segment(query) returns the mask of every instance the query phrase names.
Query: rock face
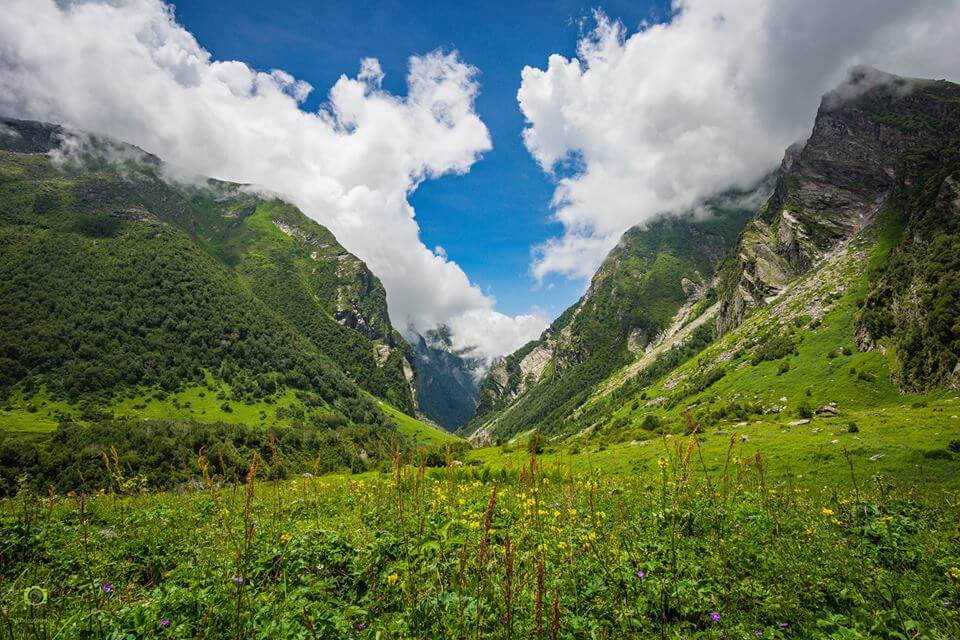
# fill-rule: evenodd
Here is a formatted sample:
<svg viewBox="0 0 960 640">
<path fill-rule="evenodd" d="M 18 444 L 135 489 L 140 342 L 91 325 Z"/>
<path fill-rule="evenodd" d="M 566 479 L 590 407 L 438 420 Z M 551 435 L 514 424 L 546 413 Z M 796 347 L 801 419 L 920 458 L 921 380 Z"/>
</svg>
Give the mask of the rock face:
<svg viewBox="0 0 960 640">
<path fill-rule="evenodd" d="M 935 142 L 937 130 L 904 126 L 896 112 L 915 112 L 913 83 L 872 69 L 856 68 L 846 84 L 823 97 L 810 137 L 804 145 L 786 150 L 773 195 L 745 230 L 732 260 L 725 266 L 718 329 L 722 334 L 739 325 L 748 314 L 776 298 L 793 278 L 808 271 L 828 253 L 850 239 L 873 220 L 900 186 L 910 154 Z"/>
<path fill-rule="evenodd" d="M 451 431 L 459 427 L 472 417 L 477 405 L 479 394 L 479 379 L 485 364 L 483 359 L 473 354 L 472 349 L 458 350 L 453 347 L 449 328 L 441 326 L 414 341 L 417 373 L 417 393 L 419 410 L 433 421 Z"/>
</svg>

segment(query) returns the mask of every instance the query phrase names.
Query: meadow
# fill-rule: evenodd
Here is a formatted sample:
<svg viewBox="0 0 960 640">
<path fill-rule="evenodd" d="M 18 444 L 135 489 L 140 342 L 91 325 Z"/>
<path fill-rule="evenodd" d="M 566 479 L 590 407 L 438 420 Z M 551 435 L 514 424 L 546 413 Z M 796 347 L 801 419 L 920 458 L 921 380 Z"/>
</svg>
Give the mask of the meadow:
<svg viewBox="0 0 960 640">
<path fill-rule="evenodd" d="M 664 436 L 647 444 L 574 455 L 551 444 L 539 456 L 537 443 L 469 452 L 464 463 L 449 457 L 445 466 L 429 467 L 421 454 L 398 455 L 379 471 L 272 482 L 260 479 L 265 462 L 254 456 L 245 477 L 230 480 L 213 476 L 216 466 L 202 456 L 196 462 L 204 474 L 203 489 L 185 492 L 142 492 L 116 472 L 115 490 L 92 494 L 45 495 L 27 489 L 0 504 L 0 638 L 592 638 L 689 638 L 946 639 L 960 637 L 960 508 L 955 479 L 955 452 L 931 458 L 927 469 L 900 463 L 900 474 L 887 474 L 843 443 L 815 470 L 799 456 L 786 474 L 783 461 L 769 462 L 763 446 L 737 435 L 696 434 Z M 643 463 L 590 465 L 589 456 L 615 455 L 618 461 L 643 450 Z M 783 436 L 766 447 L 788 446 Z"/>
</svg>

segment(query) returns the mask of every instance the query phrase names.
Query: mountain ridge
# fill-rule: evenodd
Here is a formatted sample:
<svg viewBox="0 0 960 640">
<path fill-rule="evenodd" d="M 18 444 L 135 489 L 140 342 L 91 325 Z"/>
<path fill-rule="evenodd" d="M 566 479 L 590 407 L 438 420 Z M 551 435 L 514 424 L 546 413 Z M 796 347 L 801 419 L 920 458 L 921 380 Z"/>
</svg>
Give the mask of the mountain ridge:
<svg viewBox="0 0 960 640">
<path fill-rule="evenodd" d="M 380 421 L 384 415 L 352 387 L 353 383 L 410 414 L 415 411 L 413 350 L 391 325 L 382 284 L 363 262 L 345 250 L 329 231 L 277 197 L 264 197 L 248 186 L 210 179 L 181 182 L 166 176 L 163 161 L 133 146 L 51 124 L 0 118 L 0 187 L 3 191 L 2 229 L 6 288 L 0 354 L 0 384 L 8 391 L 18 385 L 27 396 L 42 388 L 69 403 L 110 407 L 123 394 L 156 385 L 162 395 L 192 385 L 208 385 L 211 377 L 230 382 L 230 392 L 219 392 L 241 402 L 267 401 L 284 387 L 319 396 L 307 402 L 317 411 L 345 415 L 348 420 Z M 98 353 L 81 346 L 88 336 L 105 347 Z M 41 323 L 52 309 L 58 314 L 48 329 Z M 95 336 L 89 332 L 91 323 L 109 332 Z M 8 323 L 16 318 L 31 318 L 31 324 Z M 79 346 L 65 351 L 63 339 Z M 169 306 L 156 307 L 156 295 Z"/>
<path fill-rule="evenodd" d="M 717 260 L 714 277 L 695 282 L 674 276 L 671 285 L 700 292 L 670 309 L 670 320 L 657 325 L 658 332 L 643 332 L 641 326 L 631 328 L 632 353 L 601 377 L 573 389 L 574 400 L 556 402 L 549 412 L 531 413 L 523 408 L 549 399 L 548 395 L 520 378 L 521 363 L 570 322 L 584 300 L 589 300 L 598 282 L 631 272 L 616 260 L 623 240 L 599 269 L 585 298 L 558 318 L 542 338 L 509 356 L 485 378 L 478 415 L 462 432 L 478 443 L 537 430 L 549 435 L 579 433 L 606 422 L 601 413 L 618 409 L 617 398 L 635 397 L 653 383 L 784 296 L 789 288 L 870 228 L 891 206 L 906 232 L 891 248 L 891 264 L 876 269 L 851 321 L 850 344 L 891 354 L 890 375 L 908 388 L 919 389 L 943 384 L 956 388 L 960 373 L 955 323 L 960 314 L 958 250 L 957 133 L 960 129 L 960 87 L 949 82 L 905 79 L 862 67 L 853 69 L 849 81 L 823 97 L 809 140 L 787 149 L 766 202 L 747 218 L 726 253 Z M 727 371 L 721 360 L 713 370 L 700 371 L 695 387 L 708 388 Z M 845 272 L 818 285 L 842 294 L 852 274 Z M 794 350 L 783 344 L 755 357 L 780 359 Z M 635 297 L 635 305 L 648 310 L 656 299 L 648 295 Z M 920 288 L 925 306 L 909 296 Z M 921 252 L 921 237 L 936 251 Z M 754 339 L 776 345 L 773 335 Z M 652 428 L 660 417 L 656 414 L 647 424 Z M 753 353 L 761 347 L 740 345 Z M 634 414 L 644 402 L 633 401 Z M 913 313 L 901 313 L 910 304 Z"/>
</svg>

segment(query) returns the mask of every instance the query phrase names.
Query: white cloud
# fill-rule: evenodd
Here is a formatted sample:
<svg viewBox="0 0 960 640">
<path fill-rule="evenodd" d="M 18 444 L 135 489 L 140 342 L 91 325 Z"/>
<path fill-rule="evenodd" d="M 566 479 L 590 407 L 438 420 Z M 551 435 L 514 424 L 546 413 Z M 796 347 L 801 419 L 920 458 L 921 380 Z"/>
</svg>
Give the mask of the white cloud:
<svg viewBox="0 0 960 640">
<path fill-rule="evenodd" d="M 528 149 L 546 171 L 573 160 L 578 171 L 559 177 L 553 203 L 565 233 L 536 248 L 532 270 L 539 279 L 552 272 L 588 278 L 624 230 L 660 212 L 687 207 L 729 186 L 747 187 L 776 165 L 787 145 L 808 135 L 820 96 L 843 80 L 850 66 L 866 63 L 901 75 L 956 79 L 960 68 L 960 49 L 955 40 L 960 29 L 959 0 L 808 0 L 674 0 L 672 20 L 629 34 L 623 26 L 598 13 L 596 29 L 580 41 L 575 59 L 552 54 L 545 69 L 525 67 L 517 100 L 529 123 L 523 137 Z"/>
<path fill-rule="evenodd" d="M 457 345 L 480 344 L 486 356 L 507 353 L 538 333 L 546 325 L 530 316 L 508 317 L 494 311 L 494 300 L 472 284 L 458 265 L 423 245 L 408 196 L 421 181 L 447 173 L 465 172 L 491 145 L 487 129 L 473 109 L 478 88 L 475 69 L 461 61 L 456 53 L 435 52 L 410 58 L 407 97 L 392 96 L 381 89 L 383 73 L 376 59 L 363 59 L 356 79 L 342 75 L 330 91 L 328 103 L 320 113 L 307 113 L 299 106 L 313 88 L 280 69 L 262 73 L 238 61 L 217 61 L 175 19 L 170 8 L 159 0 L 62 1 L 46 0 L 7 0 L 0 15 L 0 113 L 67 124 L 131 142 L 190 172 L 259 185 L 283 195 L 331 230 L 346 247 L 366 261 L 385 283 L 394 325 L 423 331 L 443 322 L 457 329 Z"/>
</svg>

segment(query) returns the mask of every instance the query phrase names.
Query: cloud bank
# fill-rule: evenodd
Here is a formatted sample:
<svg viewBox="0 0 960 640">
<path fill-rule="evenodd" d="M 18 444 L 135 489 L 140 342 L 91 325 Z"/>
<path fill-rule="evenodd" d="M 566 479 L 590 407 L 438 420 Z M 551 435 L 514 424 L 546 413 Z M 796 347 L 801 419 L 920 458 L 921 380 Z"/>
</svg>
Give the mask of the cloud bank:
<svg viewBox="0 0 960 640">
<path fill-rule="evenodd" d="M 384 283 L 394 325 L 423 331 L 444 322 L 453 329 L 457 346 L 477 345 L 486 356 L 508 353 L 538 334 L 547 322 L 538 315 L 507 316 L 494 310 L 494 300 L 473 284 L 458 265 L 423 245 L 408 196 L 423 181 L 448 173 L 464 173 L 491 145 L 489 133 L 473 109 L 478 90 L 476 70 L 453 53 L 436 52 L 410 58 L 406 97 L 391 95 L 381 88 L 383 73 L 376 59 L 363 59 L 356 77 L 341 76 L 329 92 L 328 101 L 318 113 L 308 113 L 300 107 L 313 88 L 282 70 L 258 71 L 239 61 L 217 61 L 176 21 L 172 9 L 160 0 L 7 0 L 0 15 L 0 114 L 62 123 L 134 143 L 186 172 L 259 185 L 284 196 L 334 233 L 344 246 L 367 262 Z"/>
<path fill-rule="evenodd" d="M 865 64 L 913 77 L 956 78 L 960 71 L 960 50 L 955 41 L 960 28 L 960 3 L 956 0 L 807 0 L 674 0 L 670 22 L 643 26 L 634 34 L 597 12 L 595 29 L 580 40 L 574 59 L 551 54 L 545 69 L 524 67 L 517 101 L 528 122 L 523 142 L 543 169 L 559 177 L 552 204 L 565 233 L 537 247 L 531 271 L 539 280 L 551 272 L 588 278 L 626 229 L 664 211 L 686 208 L 730 186 L 749 187 L 776 165 L 786 146 L 807 136 L 821 95 L 841 82 L 852 65 Z"/>
</svg>

